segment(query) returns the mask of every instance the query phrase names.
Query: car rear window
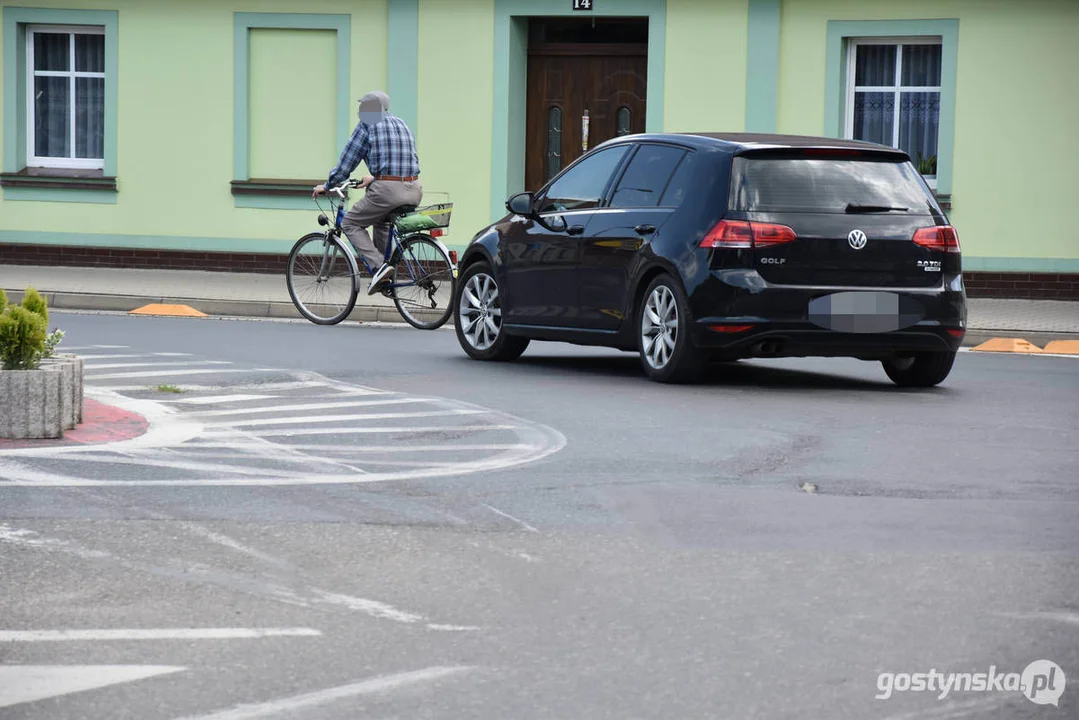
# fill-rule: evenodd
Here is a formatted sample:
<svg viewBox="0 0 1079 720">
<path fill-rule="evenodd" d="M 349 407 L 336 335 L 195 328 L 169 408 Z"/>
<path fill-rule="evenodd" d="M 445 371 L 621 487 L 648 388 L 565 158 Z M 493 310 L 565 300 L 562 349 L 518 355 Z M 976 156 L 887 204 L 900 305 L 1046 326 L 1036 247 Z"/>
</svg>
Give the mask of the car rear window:
<svg viewBox="0 0 1079 720">
<path fill-rule="evenodd" d="M 736 156 L 733 167 L 729 209 L 741 212 L 798 212 L 845 213 L 848 206 L 902 208 L 911 213 L 928 214 L 933 204 L 911 162 L 860 158 L 781 158 Z"/>
</svg>

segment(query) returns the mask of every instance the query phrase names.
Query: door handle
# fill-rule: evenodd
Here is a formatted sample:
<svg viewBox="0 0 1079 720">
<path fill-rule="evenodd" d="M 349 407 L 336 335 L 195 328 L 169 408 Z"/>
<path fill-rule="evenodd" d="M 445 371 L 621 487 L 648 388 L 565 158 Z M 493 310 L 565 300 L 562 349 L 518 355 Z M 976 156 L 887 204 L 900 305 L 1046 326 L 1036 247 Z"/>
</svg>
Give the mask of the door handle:
<svg viewBox="0 0 1079 720">
<path fill-rule="evenodd" d="M 585 229 L 583 225 L 574 225 L 568 227 L 566 231 L 571 236 L 584 234 L 583 233 Z"/>
<path fill-rule="evenodd" d="M 639 224 L 633 229 L 640 235 L 646 235 L 653 234 L 656 230 L 655 226 L 648 224 Z"/>
</svg>

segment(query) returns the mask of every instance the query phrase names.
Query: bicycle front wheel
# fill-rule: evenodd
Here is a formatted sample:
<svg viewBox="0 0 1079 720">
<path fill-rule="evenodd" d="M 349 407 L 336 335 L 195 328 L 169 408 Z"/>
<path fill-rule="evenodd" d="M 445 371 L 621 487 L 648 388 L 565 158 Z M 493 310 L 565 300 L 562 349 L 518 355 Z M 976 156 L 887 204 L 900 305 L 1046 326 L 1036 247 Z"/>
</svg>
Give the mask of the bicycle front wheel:
<svg viewBox="0 0 1079 720">
<path fill-rule="evenodd" d="M 418 329 L 435 329 L 441 327 L 451 316 L 456 281 L 451 260 L 435 240 L 427 235 L 413 235 L 403 240 L 399 250 L 394 254 L 395 273 L 393 283 L 393 299 L 400 314 L 409 324 Z"/>
<path fill-rule="evenodd" d="M 354 257 L 343 245 L 339 239 L 330 237 L 323 233 L 310 233 L 296 242 L 289 256 L 286 271 L 287 286 L 292 300 L 298 311 L 311 322 L 322 325 L 338 324 L 350 314 L 356 302 L 358 290 L 357 281 L 358 268 Z"/>
</svg>

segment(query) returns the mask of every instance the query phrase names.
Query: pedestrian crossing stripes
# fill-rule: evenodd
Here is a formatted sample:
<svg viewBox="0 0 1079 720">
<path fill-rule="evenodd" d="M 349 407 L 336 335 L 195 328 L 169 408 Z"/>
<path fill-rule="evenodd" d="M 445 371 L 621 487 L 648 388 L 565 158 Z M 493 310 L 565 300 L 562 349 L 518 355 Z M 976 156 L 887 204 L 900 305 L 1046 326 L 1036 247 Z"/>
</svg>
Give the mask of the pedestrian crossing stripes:
<svg viewBox="0 0 1079 720">
<path fill-rule="evenodd" d="M 253 366 L 171 353 L 144 353 L 126 346 L 95 346 L 82 353 L 86 366 L 85 385 L 88 396 L 143 414 L 151 423 L 146 435 L 134 440 L 95 446 L 0 450 L 0 483 L 40 486 L 265 486 L 363 483 L 449 476 L 500 469 L 538 460 L 562 448 L 566 439 L 556 430 L 489 409 L 443 398 L 403 394 L 335 380 L 315 373 Z M 179 393 L 159 392 L 167 384 Z"/>
</svg>

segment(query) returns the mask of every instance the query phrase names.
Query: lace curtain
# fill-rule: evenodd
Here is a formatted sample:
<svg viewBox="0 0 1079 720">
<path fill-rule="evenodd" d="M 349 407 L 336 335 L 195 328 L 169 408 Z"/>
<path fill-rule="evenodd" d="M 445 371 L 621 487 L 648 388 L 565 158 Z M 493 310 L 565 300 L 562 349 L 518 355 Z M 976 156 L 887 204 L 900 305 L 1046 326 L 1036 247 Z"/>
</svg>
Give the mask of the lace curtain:
<svg viewBox="0 0 1079 720">
<path fill-rule="evenodd" d="M 103 159 L 104 117 L 104 36 L 99 34 L 78 34 L 64 33 L 34 32 L 33 39 L 34 80 L 33 98 L 34 112 L 34 153 L 37 157 Z M 74 147 L 72 147 L 72 123 L 74 123 Z"/>
<path fill-rule="evenodd" d="M 941 61 L 941 46 L 937 44 L 861 44 L 856 46 L 853 138 L 902 148 L 926 174 L 934 174 L 939 130 Z"/>
</svg>

